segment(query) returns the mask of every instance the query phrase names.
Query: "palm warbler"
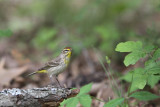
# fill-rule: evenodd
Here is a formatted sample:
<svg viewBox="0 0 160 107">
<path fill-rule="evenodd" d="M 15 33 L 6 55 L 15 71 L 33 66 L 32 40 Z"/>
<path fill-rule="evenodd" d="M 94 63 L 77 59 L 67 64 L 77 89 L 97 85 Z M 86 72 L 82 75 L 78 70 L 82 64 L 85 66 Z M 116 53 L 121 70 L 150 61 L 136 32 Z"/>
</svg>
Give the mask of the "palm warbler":
<svg viewBox="0 0 160 107">
<path fill-rule="evenodd" d="M 70 61 L 72 50 L 70 47 L 65 47 L 67 48 L 64 48 L 59 56 L 48 62 L 42 67 L 39 69 L 38 70 L 38 71 L 31 73 L 28 75 L 26 76 L 28 76 L 38 73 L 47 73 L 49 76 L 52 82 L 53 82 L 52 79 L 53 76 L 55 76 L 57 81 L 60 86 L 61 86 L 57 78 L 58 74 L 62 73 L 68 65 Z"/>
</svg>

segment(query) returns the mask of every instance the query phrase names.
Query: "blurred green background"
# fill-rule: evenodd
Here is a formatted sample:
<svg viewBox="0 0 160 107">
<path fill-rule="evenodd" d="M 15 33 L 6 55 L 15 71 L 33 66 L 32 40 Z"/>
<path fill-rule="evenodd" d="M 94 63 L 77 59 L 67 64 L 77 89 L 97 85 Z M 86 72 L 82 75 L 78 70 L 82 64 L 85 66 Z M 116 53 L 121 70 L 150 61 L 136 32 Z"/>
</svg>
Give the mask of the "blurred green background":
<svg viewBox="0 0 160 107">
<path fill-rule="evenodd" d="M 80 54 L 81 50 L 85 48 L 96 48 L 105 55 L 107 55 L 113 59 L 111 60 L 117 60 L 118 57 L 114 51 L 115 47 L 119 42 L 131 40 L 139 40 L 145 43 L 160 45 L 159 31 L 160 25 L 160 0 L 132 0 L 134 1 L 126 0 L 44 0 L 0 0 L 0 27 L 1 31 L 0 42 L 4 41 L 9 39 L 10 44 L 6 50 L 8 50 L 13 47 L 15 47 L 24 51 L 27 53 L 26 55 L 34 58 L 33 54 L 38 51 L 39 53 L 36 57 L 44 55 L 44 59 L 48 54 L 50 55 L 57 56 L 63 47 L 69 46 L 73 48 L 75 56 L 76 55 Z M 8 37 L 9 34 L 12 37 Z"/>
</svg>

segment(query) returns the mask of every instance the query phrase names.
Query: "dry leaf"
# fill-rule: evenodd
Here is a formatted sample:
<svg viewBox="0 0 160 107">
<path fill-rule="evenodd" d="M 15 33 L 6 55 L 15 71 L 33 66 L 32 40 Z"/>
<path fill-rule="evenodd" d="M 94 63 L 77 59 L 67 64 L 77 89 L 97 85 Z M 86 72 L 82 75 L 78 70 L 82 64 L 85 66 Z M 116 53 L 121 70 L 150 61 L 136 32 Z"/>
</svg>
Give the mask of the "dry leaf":
<svg viewBox="0 0 160 107">
<path fill-rule="evenodd" d="M 2 86 L 6 85 L 4 86 L 8 86 L 11 80 L 15 78 L 20 75 L 27 70 L 28 67 L 26 66 L 14 68 L 6 68 L 8 69 L 4 68 L 5 63 L 5 59 L 3 58 L 0 62 L 0 85 Z"/>
</svg>

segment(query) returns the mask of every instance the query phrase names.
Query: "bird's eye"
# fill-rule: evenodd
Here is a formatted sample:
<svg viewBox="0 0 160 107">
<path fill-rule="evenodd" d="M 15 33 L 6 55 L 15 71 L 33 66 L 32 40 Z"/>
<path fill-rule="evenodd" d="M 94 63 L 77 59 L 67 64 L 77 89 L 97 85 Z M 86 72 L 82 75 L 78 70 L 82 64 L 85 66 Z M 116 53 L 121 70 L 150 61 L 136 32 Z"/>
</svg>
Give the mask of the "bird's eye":
<svg viewBox="0 0 160 107">
<path fill-rule="evenodd" d="M 63 51 L 67 53 L 69 51 L 70 50 L 65 50 Z"/>
</svg>

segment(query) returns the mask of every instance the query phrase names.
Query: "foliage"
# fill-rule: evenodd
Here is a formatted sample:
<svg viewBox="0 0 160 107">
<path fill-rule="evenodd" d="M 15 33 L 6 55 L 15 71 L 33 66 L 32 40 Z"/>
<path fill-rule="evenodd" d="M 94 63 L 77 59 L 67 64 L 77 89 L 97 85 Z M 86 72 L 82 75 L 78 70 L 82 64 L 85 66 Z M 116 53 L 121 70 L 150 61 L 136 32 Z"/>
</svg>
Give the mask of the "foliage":
<svg viewBox="0 0 160 107">
<path fill-rule="evenodd" d="M 115 50 L 121 52 L 130 52 L 129 54 L 125 56 L 124 63 L 127 66 L 135 64 L 136 62 L 142 58 L 143 58 L 147 59 L 144 62 L 144 67 L 134 68 L 136 69 L 132 70 L 122 77 L 122 79 L 127 80 L 125 81 L 131 82 L 130 89 L 129 87 L 128 94 L 128 98 L 133 97 L 139 100 L 146 101 L 153 100 L 159 98 L 159 96 L 158 96 L 146 91 L 143 91 L 135 92 L 130 95 L 130 93 L 138 89 L 139 89 L 143 90 L 146 85 L 150 85 L 151 87 L 151 88 L 155 86 L 158 81 L 160 80 L 160 75 L 159 77 L 160 71 L 160 61 L 157 59 L 160 58 L 160 48 L 155 47 L 157 46 L 149 45 L 143 45 L 142 42 L 138 41 L 137 42 L 131 41 L 126 41 L 128 42 L 123 42 L 118 44 Z"/>
<path fill-rule="evenodd" d="M 159 98 L 160 98 L 160 96 L 158 96 L 146 91 L 138 91 L 140 92 L 136 92 L 130 95 L 130 97 L 133 97 L 139 100 L 146 101 L 153 100 Z"/>
<path fill-rule="evenodd" d="M 126 56 L 124 60 L 124 64 L 127 66 L 131 64 L 135 64 L 140 58 L 144 58 L 145 57 L 149 59 L 145 61 L 144 68 L 137 68 L 131 72 L 130 72 L 122 78 L 129 82 L 132 82 L 131 89 L 130 91 L 133 91 L 137 89 L 143 89 L 147 84 L 151 86 L 152 87 L 160 80 L 160 76 L 157 74 L 160 74 L 160 61 L 158 59 L 160 56 L 160 48 L 154 48 L 156 47 L 151 45 L 149 46 L 142 46 L 142 42 L 136 42 L 130 41 L 123 43 L 119 43 L 116 48 L 116 51 L 123 52 L 132 52 Z"/>
<path fill-rule="evenodd" d="M 80 89 L 80 93 L 75 97 L 73 97 L 63 101 L 61 104 L 61 106 L 65 106 L 64 105 L 67 107 L 76 107 L 76 105 L 80 102 L 81 105 L 83 105 L 83 107 L 91 107 L 91 104 L 92 100 L 90 96 L 86 94 L 91 90 L 92 84 L 91 82 L 90 84 L 88 84 L 84 86 Z"/>
<path fill-rule="evenodd" d="M 5 30 L 0 30 L 0 37 L 7 37 L 12 35 L 13 34 L 11 30 L 7 29 Z"/>
<path fill-rule="evenodd" d="M 148 47 L 150 46 L 146 47 L 148 46 L 144 47 L 142 47 L 142 43 L 139 41 L 135 42 L 131 41 L 130 41 L 123 43 L 119 43 L 116 48 L 115 50 L 121 52 L 132 52 L 126 56 L 124 60 L 124 64 L 127 66 L 131 65 L 129 64 L 134 64 L 141 58 L 145 57 L 149 52 L 153 50 L 154 47 L 152 46 Z"/>
</svg>

